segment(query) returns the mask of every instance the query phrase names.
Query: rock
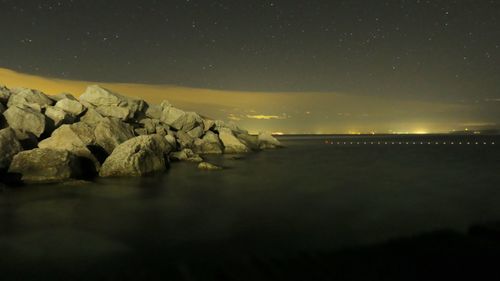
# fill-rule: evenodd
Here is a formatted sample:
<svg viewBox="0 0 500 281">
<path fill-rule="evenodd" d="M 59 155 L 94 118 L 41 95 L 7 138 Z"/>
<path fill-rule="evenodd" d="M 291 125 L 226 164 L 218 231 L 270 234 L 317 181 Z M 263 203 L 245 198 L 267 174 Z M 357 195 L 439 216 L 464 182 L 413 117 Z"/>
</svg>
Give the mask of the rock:
<svg viewBox="0 0 500 281">
<path fill-rule="evenodd" d="M 207 118 L 203 119 L 204 129 L 205 132 L 211 130 L 215 128 L 215 121 L 211 119 L 205 119 Z"/>
<path fill-rule="evenodd" d="M 14 89 L 14 94 L 11 95 L 8 101 L 8 107 L 17 106 L 26 106 L 34 108 L 43 108 L 50 105 L 54 105 L 54 101 L 48 97 L 48 96 L 37 90 L 33 90 L 25 88 Z"/>
<path fill-rule="evenodd" d="M 87 108 L 87 110 L 85 114 L 80 118 L 80 121 L 95 127 L 96 125 L 107 118 L 104 117 L 93 108 Z"/>
<path fill-rule="evenodd" d="M 94 131 L 94 128 L 90 125 L 86 123 L 82 122 L 77 122 L 79 123 L 75 123 L 70 126 L 71 130 L 78 136 L 87 147 L 90 146 L 96 146 L 98 145 Z"/>
<path fill-rule="evenodd" d="M 103 116 L 117 118 L 125 121 L 128 120 L 132 119 L 134 114 L 128 107 L 107 106 L 98 106 L 97 108 L 96 106 L 96 111 Z"/>
<path fill-rule="evenodd" d="M 53 123 L 53 128 L 56 128 L 63 124 L 69 124 L 74 123 L 76 118 L 74 116 L 60 108 L 52 106 L 48 106 L 45 111 L 45 116 L 47 116 Z"/>
<path fill-rule="evenodd" d="M 212 171 L 217 170 L 222 170 L 222 168 L 213 164 L 206 162 L 202 162 L 198 164 L 198 169 L 204 170 L 208 170 Z"/>
<path fill-rule="evenodd" d="M 52 133 L 52 136 L 40 142 L 38 146 L 41 148 L 48 148 L 58 150 L 66 150 L 79 157 L 86 159 L 86 161 L 82 161 L 82 165 L 85 167 L 84 171 L 91 176 L 97 173 L 100 168 L 100 164 L 97 158 L 93 154 L 88 147 L 94 144 L 95 141 L 89 136 L 93 134 L 92 128 L 83 123 L 79 123 L 72 125 L 63 125 Z"/>
<path fill-rule="evenodd" d="M 7 105 L 9 99 L 11 95 L 11 91 L 6 87 L 2 85 L 0 85 L 0 103 Z"/>
<path fill-rule="evenodd" d="M 116 146 L 134 137 L 134 132 L 132 126 L 121 121 L 117 119 L 110 118 L 106 118 L 98 123 L 94 131 L 96 139 L 97 144 L 103 148 L 108 154 L 112 153 Z"/>
<path fill-rule="evenodd" d="M 219 137 L 221 140 L 224 146 L 224 152 L 227 153 L 245 153 L 250 151 L 250 149 L 243 143 L 237 138 L 235 137 L 233 133 L 229 128 L 219 127 Z"/>
<path fill-rule="evenodd" d="M 148 134 L 153 134 L 157 133 L 157 126 L 161 125 L 160 124 L 160 120 L 156 119 L 145 118 L 145 119 L 140 120 L 139 123 L 143 125 L 146 130 Z"/>
<path fill-rule="evenodd" d="M 144 101 L 130 98 L 120 95 L 97 85 L 88 86 L 86 90 L 80 97 L 80 101 L 88 103 L 98 108 L 99 113 L 104 116 L 114 117 L 126 120 L 132 119 L 138 112 L 143 110 L 145 105 Z"/>
<path fill-rule="evenodd" d="M 66 98 L 59 100 L 55 105 L 55 107 L 57 107 L 75 116 L 79 116 L 85 111 L 85 107 L 79 102 L 75 100 L 74 100 Z"/>
<path fill-rule="evenodd" d="M 100 176 L 106 177 L 117 176 L 141 176 L 166 170 L 166 157 L 172 148 L 165 139 L 165 138 L 158 135 L 150 135 L 146 136 L 141 136 L 133 138 L 119 145 L 105 161 L 100 172 Z"/>
<path fill-rule="evenodd" d="M 203 131 L 203 120 L 197 113 L 193 112 L 186 112 L 185 117 L 186 115 L 185 121 L 181 129 L 183 131 L 187 132 L 198 126 L 202 127 L 201 130 L 202 133 Z"/>
<path fill-rule="evenodd" d="M 0 114 L 2 114 L 7 108 L 1 103 L 0 104 Z"/>
<path fill-rule="evenodd" d="M 240 134 L 236 134 L 236 137 L 249 148 L 252 150 L 258 150 L 260 149 L 259 144 L 258 137 L 253 135 L 249 135 L 248 133 L 238 133 Z"/>
<path fill-rule="evenodd" d="M 35 183 L 58 182 L 67 180 L 73 178 L 80 178 L 82 171 L 78 158 L 74 155 L 67 151 L 41 148 L 31 150 L 21 152 L 14 156 L 9 169 L 9 173 L 21 174 L 22 181 L 28 183 Z"/>
<path fill-rule="evenodd" d="M 282 147 L 282 144 L 274 137 L 270 133 L 264 132 L 265 133 L 260 133 L 258 136 L 259 148 L 262 149 L 273 149 L 275 148 Z"/>
<path fill-rule="evenodd" d="M 134 131 L 137 136 L 149 135 L 148 131 L 144 128 L 135 128 Z"/>
<path fill-rule="evenodd" d="M 160 119 L 162 122 L 177 130 L 181 130 L 186 122 L 186 118 L 187 118 L 186 114 L 184 111 L 171 106 L 168 106 L 163 109 L 161 118 Z"/>
<path fill-rule="evenodd" d="M 145 113 L 147 117 L 151 118 L 152 119 L 161 119 L 162 115 L 163 109 L 161 105 L 148 105 L 148 106 Z"/>
<path fill-rule="evenodd" d="M 199 155 L 194 153 L 191 149 L 183 149 L 182 151 L 178 152 L 171 153 L 170 158 L 170 159 L 178 161 L 200 162 L 204 161 L 203 160 Z"/>
<path fill-rule="evenodd" d="M 188 148 L 192 148 L 195 140 L 196 139 L 192 137 L 187 133 L 182 131 L 178 131 L 180 132 L 177 132 L 177 139 L 181 149 Z"/>
<path fill-rule="evenodd" d="M 189 136 L 190 136 L 195 139 L 200 138 L 204 133 L 204 129 L 202 127 L 198 126 L 187 132 Z"/>
<path fill-rule="evenodd" d="M 177 142 L 175 137 L 171 135 L 168 135 L 164 136 L 164 137 L 168 143 L 172 146 L 174 150 L 177 148 Z"/>
<path fill-rule="evenodd" d="M 0 130 L 0 171 L 5 170 L 9 167 L 12 160 L 15 155 L 22 151 L 22 147 L 20 143 L 17 139 L 14 130 L 7 128 Z"/>
<path fill-rule="evenodd" d="M 18 106 L 13 105 L 4 112 L 3 114 L 8 123 L 11 128 L 16 129 L 22 132 L 32 133 L 38 138 L 45 132 L 47 124 L 45 115 L 32 109 L 27 107 L 23 108 Z"/>
<path fill-rule="evenodd" d="M 17 129 L 13 129 L 15 133 L 16 138 L 21 144 L 23 148 L 23 150 L 30 150 L 35 148 L 38 147 L 38 138 L 32 133 L 22 131 Z"/>
<path fill-rule="evenodd" d="M 199 139 L 195 140 L 194 145 L 194 152 L 201 154 L 222 154 L 224 149 L 224 148 L 217 134 L 214 133 L 210 131 L 208 131 L 202 139 Z"/>
<path fill-rule="evenodd" d="M 77 100 L 72 94 L 66 93 L 61 93 L 57 95 L 50 96 L 51 99 L 57 102 L 64 99 L 68 99 L 70 100 L 77 101 Z"/>
</svg>

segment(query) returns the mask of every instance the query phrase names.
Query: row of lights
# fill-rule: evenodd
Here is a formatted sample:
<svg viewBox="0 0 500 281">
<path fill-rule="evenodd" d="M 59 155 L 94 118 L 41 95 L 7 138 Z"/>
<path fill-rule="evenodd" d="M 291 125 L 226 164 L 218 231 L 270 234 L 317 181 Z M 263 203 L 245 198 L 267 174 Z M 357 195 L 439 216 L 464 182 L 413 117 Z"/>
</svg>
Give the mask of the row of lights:
<svg viewBox="0 0 500 281">
<path fill-rule="evenodd" d="M 490 143 L 486 142 L 432 142 L 341 142 L 325 141 L 325 144 L 335 145 L 333 144 L 342 145 L 427 145 L 434 145 L 432 144 L 439 145 L 482 145 L 487 145 Z M 491 142 L 490 144 L 495 146 L 495 142 Z"/>
</svg>

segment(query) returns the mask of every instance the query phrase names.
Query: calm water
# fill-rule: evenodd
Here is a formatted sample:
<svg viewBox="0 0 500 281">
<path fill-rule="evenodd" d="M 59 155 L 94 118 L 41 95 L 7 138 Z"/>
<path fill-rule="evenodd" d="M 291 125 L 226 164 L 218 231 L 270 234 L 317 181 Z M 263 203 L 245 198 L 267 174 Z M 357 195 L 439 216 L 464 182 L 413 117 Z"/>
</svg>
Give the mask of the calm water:
<svg viewBox="0 0 500 281">
<path fill-rule="evenodd" d="M 324 252 L 382 242 L 392 238 L 414 235 L 440 229 L 464 231 L 472 224 L 500 220 L 500 141 L 498 137 L 409 136 L 405 137 L 287 137 L 282 139 L 287 148 L 248 155 L 239 160 L 233 156 L 215 157 L 210 160 L 227 168 L 223 172 L 201 172 L 192 163 L 174 163 L 166 175 L 142 179 L 103 179 L 91 184 L 69 184 L 53 186 L 33 186 L 0 191 L 0 271 L 4 280 L 120 280 L 141 278 L 159 280 L 203 280 L 203 272 L 212 274 L 229 262 L 243 264 L 256 257 L 265 259 L 293 256 L 302 253 Z"/>
</svg>

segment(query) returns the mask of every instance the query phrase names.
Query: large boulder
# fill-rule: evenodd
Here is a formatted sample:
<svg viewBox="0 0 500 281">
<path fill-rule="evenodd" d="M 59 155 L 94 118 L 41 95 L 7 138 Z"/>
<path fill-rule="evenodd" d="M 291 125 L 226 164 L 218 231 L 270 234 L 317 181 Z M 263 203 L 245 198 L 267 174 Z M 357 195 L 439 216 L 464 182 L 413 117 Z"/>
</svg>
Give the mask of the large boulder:
<svg viewBox="0 0 500 281">
<path fill-rule="evenodd" d="M 3 114 L 7 122 L 11 128 L 27 133 L 31 133 L 37 137 L 39 137 L 45 132 L 47 124 L 46 117 L 41 113 L 31 108 L 27 107 L 20 107 L 14 105 L 7 109 Z"/>
<path fill-rule="evenodd" d="M 7 105 L 8 107 L 17 106 L 26 106 L 34 108 L 43 108 L 50 105 L 54 104 L 53 100 L 43 93 L 39 91 L 25 88 L 20 88 L 16 89 L 13 89 Z"/>
<path fill-rule="evenodd" d="M 41 148 L 37 148 L 35 149 L 21 152 L 14 156 L 9 169 L 9 173 L 20 174 L 22 182 L 31 183 L 35 183 L 58 182 L 68 180 L 72 178 L 81 178 L 82 172 L 80 162 L 76 156 L 67 151 Z"/>
<path fill-rule="evenodd" d="M 75 100 L 74 100 L 66 98 L 59 100 L 55 105 L 55 107 L 59 108 L 75 116 L 79 116 L 85 111 L 85 107 L 79 102 Z"/>
<path fill-rule="evenodd" d="M 250 149 L 241 141 L 234 135 L 231 129 L 223 127 L 219 127 L 219 137 L 221 140 L 224 146 L 224 152 L 229 154 L 234 153 L 245 153 L 250 151 Z"/>
<path fill-rule="evenodd" d="M 118 119 L 110 118 L 106 118 L 99 122 L 96 126 L 94 131 L 96 139 L 97 144 L 103 148 L 108 154 L 111 154 L 115 148 L 115 147 L 128 140 L 135 136 L 132 126 L 123 122 Z"/>
<path fill-rule="evenodd" d="M 100 164 L 98 160 L 91 151 L 90 147 L 95 144 L 95 140 L 94 133 L 91 127 L 81 122 L 71 125 L 63 125 L 52 133 L 51 137 L 40 142 L 38 146 L 41 148 L 47 148 L 59 150 L 66 150 L 81 158 L 86 173 L 90 175 L 94 174 L 100 170 Z"/>
<path fill-rule="evenodd" d="M 262 149 L 272 149 L 282 147 L 282 145 L 272 134 L 267 132 L 263 132 L 258 135 L 259 148 Z"/>
<path fill-rule="evenodd" d="M 9 167 L 13 157 L 23 149 L 20 143 L 16 138 L 15 132 L 11 128 L 8 128 L 0 130 L 0 171 L 8 168 Z"/>
<path fill-rule="evenodd" d="M 194 152 L 201 154 L 222 154 L 224 149 L 224 148 L 220 140 L 218 135 L 210 131 L 208 131 L 203 137 L 203 138 L 195 140 L 194 145 L 194 149 L 193 147 Z"/>
<path fill-rule="evenodd" d="M 45 111 L 45 115 L 50 119 L 53 127 L 56 128 L 63 124 L 70 124 L 75 122 L 76 118 L 76 117 L 58 107 L 50 106 L 48 106 Z"/>
<path fill-rule="evenodd" d="M 91 104 L 97 108 L 99 113 L 104 116 L 119 118 L 125 120 L 132 119 L 136 114 L 144 109 L 145 105 L 144 101 L 126 97 L 96 85 L 88 86 L 86 90 L 80 97 L 80 101 Z"/>
<path fill-rule="evenodd" d="M 102 166 L 99 174 L 103 177 L 122 176 L 141 176 L 166 170 L 167 161 L 166 157 L 172 148 L 165 139 L 164 137 L 157 135 L 149 135 L 145 136 L 139 136 L 131 139 L 117 146 L 111 155 L 106 160 Z"/>
</svg>

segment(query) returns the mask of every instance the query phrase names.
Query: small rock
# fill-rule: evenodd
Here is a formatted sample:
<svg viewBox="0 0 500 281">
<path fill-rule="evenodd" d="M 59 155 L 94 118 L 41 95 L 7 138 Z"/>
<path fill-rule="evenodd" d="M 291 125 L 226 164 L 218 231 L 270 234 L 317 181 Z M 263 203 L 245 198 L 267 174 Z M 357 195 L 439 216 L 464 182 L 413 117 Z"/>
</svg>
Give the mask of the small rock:
<svg viewBox="0 0 500 281">
<path fill-rule="evenodd" d="M 203 160 L 199 155 L 194 153 L 191 149 L 183 149 L 182 151 L 178 152 L 171 153 L 170 158 L 170 159 L 178 161 L 200 162 L 204 161 Z"/>
<path fill-rule="evenodd" d="M 198 164 L 198 169 L 205 170 L 212 170 L 210 171 L 217 170 L 222 170 L 222 168 L 213 164 L 206 162 L 202 162 Z"/>
</svg>

